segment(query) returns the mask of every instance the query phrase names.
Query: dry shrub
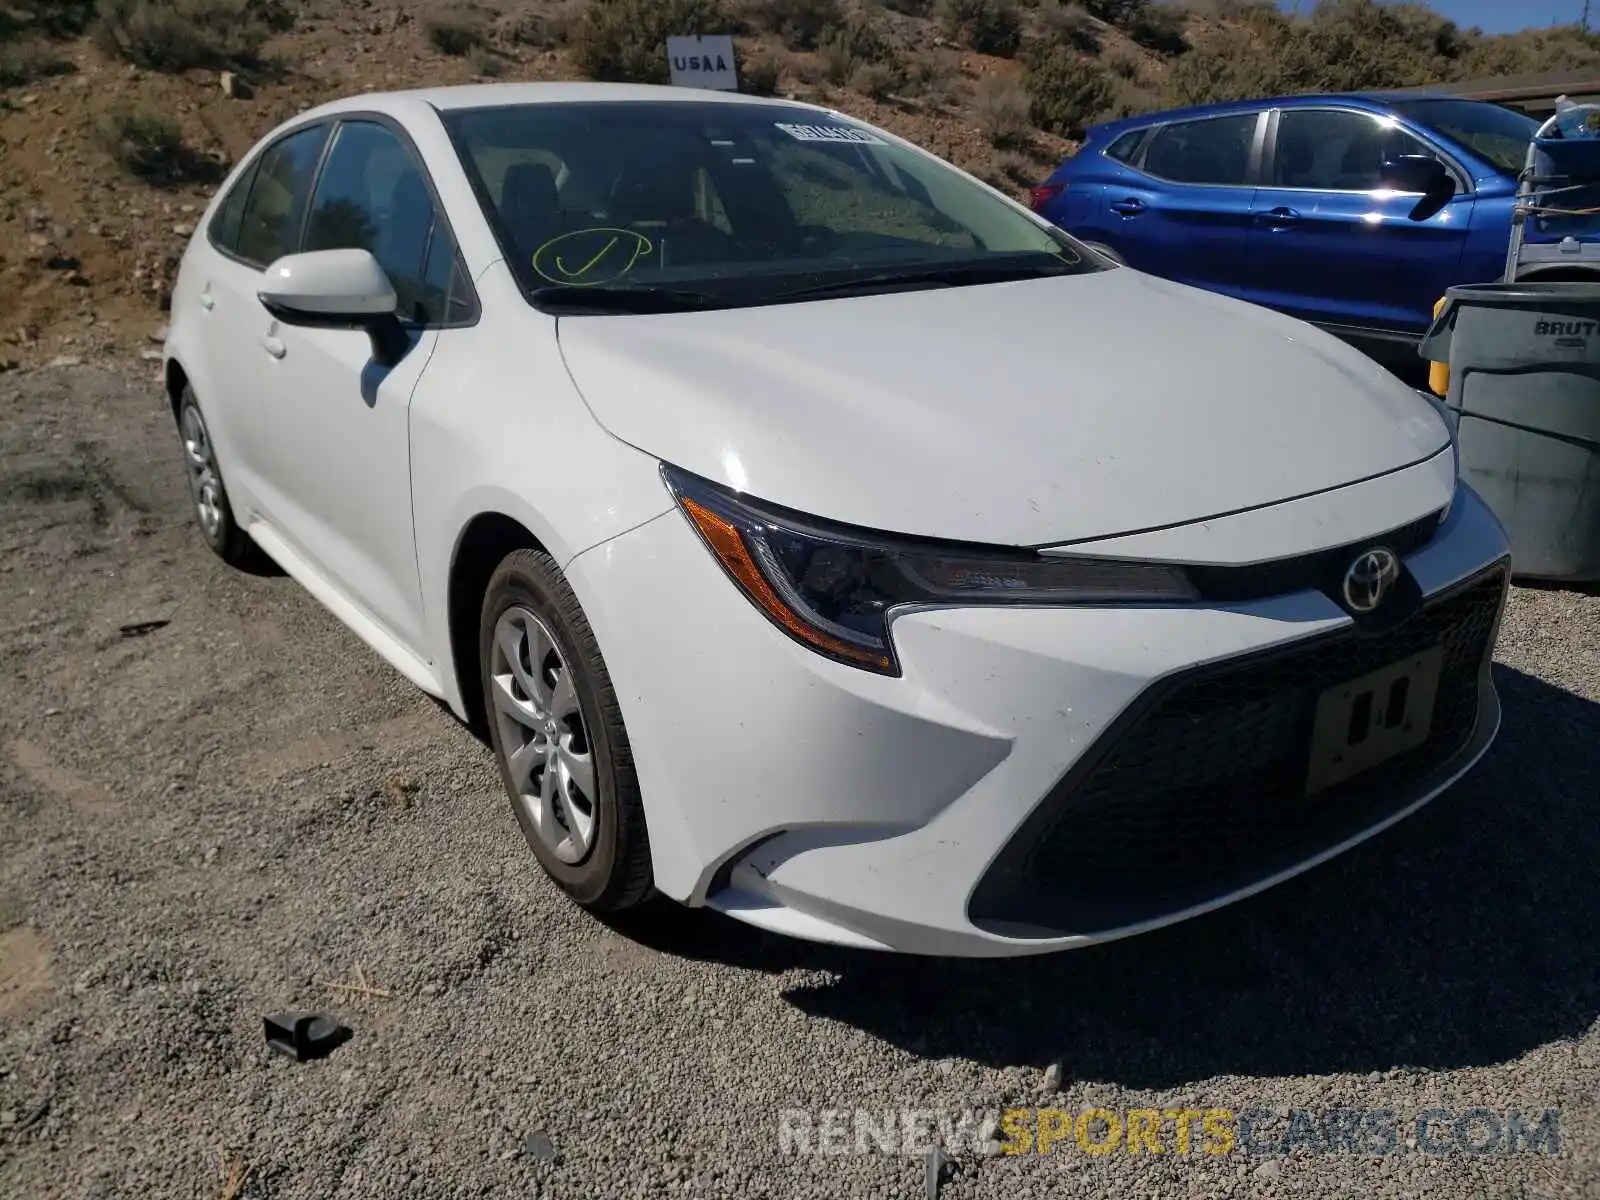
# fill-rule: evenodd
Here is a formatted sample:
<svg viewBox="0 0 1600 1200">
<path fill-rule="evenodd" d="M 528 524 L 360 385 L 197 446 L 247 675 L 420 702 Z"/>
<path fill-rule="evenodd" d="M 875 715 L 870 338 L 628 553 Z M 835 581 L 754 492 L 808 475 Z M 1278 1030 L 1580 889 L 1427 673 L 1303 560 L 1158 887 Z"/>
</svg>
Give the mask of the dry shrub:
<svg viewBox="0 0 1600 1200">
<path fill-rule="evenodd" d="M 813 50 L 827 30 L 842 23 L 845 16 L 838 0 L 758 0 L 749 11 L 755 25 L 779 36 L 787 46 L 799 50 Z"/>
<path fill-rule="evenodd" d="M 94 30 L 96 44 L 106 53 L 152 71 L 179 72 L 193 68 L 231 66 L 255 62 L 268 35 L 292 22 L 284 6 L 243 0 L 102 0 Z"/>
<path fill-rule="evenodd" d="M 566 44 L 577 19 L 578 7 L 569 3 L 561 6 L 546 6 L 502 20 L 498 26 L 501 36 L 512 43 L 540 49 L 552 49 Z"/>
<path fill-rule="evenodd" d="M 688 36 L 732 32 L 732 21 L 718 0 L 592 0 L 571 28 L 571 51 L 576 64 L 592 79 L 621 82 L 668 83 L 670 74 L 664 47 L 669 36 Z"/>
<path fill-rule="evenodd" d="M 948 38 L 977 52 L 1003 57 L 1015 54 L 1021 42 L 1022 24 L 1014 0 L 938 0 L 935 11 L 941 30 Z"/>
<path fill-rule="evenodd" d="M 1103 57 L 1102 62 L 1113 74 L 1125 80 L 1136 80 L 1141 73 L 1142 63 L 1135 55 L 1122 51 L 1112 51 Z"/>
<path fill-rule="evenodd" d="M 1000 149 L 1017 148 L 1028 145 L 1032 138 L 1031 98 L 1025 90 L 1013 82 L 991 76 L 981 80 L 976 89 L 973 106 L 979 128 L 991 145 Z"/>
<path fill-rule="evenodd" d="M 880 64 L 899 70 L 898 53 L 876 23 L 863 15 L 852 19 L 835 28 L 825 35 L 819 45 L 819 57 L 825 78 L 836 84 L 847 84 L 862 65 Z"/>
<path fill-rule="evenodd" d="M 1116 95 L 1112 77 L 1096 63 L 1059 48 L 1048 48 L 1030 56 L 1025 64 L 1024 83 L 1032 97 L 1032 115 L 1037 126 L 1066 137 L 1079 138 L 1083 132 L 1114 100 Z"/>
<path fill-rule="evenodd" d="M 99 131 L 102 142 L 117 164 L 131 174 L 148 182 L 163 184 L 183 182 L 203 176 L 202 160 L 186 145 L 179 128 L 169 117 L 146 108 L 124 106 L 114 109 L 100 122 Z"/>
<path fill-rule="evenodd" d="M 47 77 L 74 73 L 76 69 L 73 63 L 53 53 L 46 42 L 30 38 L 0 44 L 0 88 L 21 87 Z"/>
<path fill-rule="evenodd" d="M 773 96 L 777 92 L 781 75 L 781 65 L 774 55 L 767 53 L 760 53 L 739 64 L 738 75 L 741 91 L 758 96 Z"/>
<path fill-rule="evenodd" d="M 430 18 L 426 21 L 425 32 L 431 44 L 440 52 L 450 56 L 463 57 L 481 46 L 485 40 L 482 26 L 475 21 L 447 16 Z"/>
<path fill-rule="evenodd" d="M 853 90 L 874 99 L 884 99 L 897 90 L 902 80 L 902 74 L 893 66 L 883 61 L 859 64 L 851 74 L 848 83 Z"/>
<path fill-rule="evenodd" d="M 1100 27 L 1085 9 L 1076 3 L 1061 3 L 1053 1 L 1041 8 L 1039 16 L 1046 40 L 1062 44 L 1089 54 L 1098 52 L 1101 45 Z"/>
</svg>

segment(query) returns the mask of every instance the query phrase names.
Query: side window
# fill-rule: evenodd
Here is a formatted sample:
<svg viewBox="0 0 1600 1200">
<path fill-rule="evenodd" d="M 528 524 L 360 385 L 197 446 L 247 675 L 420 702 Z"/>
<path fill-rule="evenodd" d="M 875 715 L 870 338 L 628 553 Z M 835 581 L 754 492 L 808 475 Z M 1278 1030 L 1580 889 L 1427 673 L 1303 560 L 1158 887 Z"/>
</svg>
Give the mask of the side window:
<svg viewBox="0 0 1600 1200">
<path fill-rule="evenodd" d="M 436 222 L 427 255 L 421 289 L 427 298 L 427 308 L 423 315 L 410 314 L 420 323 L 440 323 L 453 324 L 469 321 L 477 314 L 476 297 L 448 227 L 442 222 Z M 401 306 L 403 311 L 406 299 L 401 295 Z"/>
<path fill-rule="evenodd" d="M 437 213 L 423 173 L 409 149 L 387 127 L 372 121 L 347 121 L 340 125 L 316 185 L 307 222 L 305 250 L 360 248 L 371 252 L 392 282 L 398 298 L 397 316 L 423 325 L 447 321 L 456 263 L 455 247 Z"/>
<path fill-rule="evenodd" d="M 1249 182 L 1251 151 L 1258 116 L 1252 113 L 1176 123 L 1158 128 L 1151 137 L 1144 161 L 1144 171 L 1172 182 L 1223 185 L 1242 185 Z"/>
<path fill-rule="evenodd" d="M 263 268 L 278 258 L 296 250 L 300 219 L 313 172 L 326 136 L 326 127 L 317 126 L 291 134 L 269 147 L 261 156 L 252 178 L 248 196 L 242 207 L 235 253 L 246 261 Z"/>
<path fill-rule="evenodd" d="M 1117 138 L 1104 152 L 1106 156 L 1116 161 L 1126 163 L 1131 161 L 1135 156 L 1147 130 L 1136 130 L 1124 134 Z"/>
<path fill-rule="evenodd" d="M 243 172 L 216 211 L 208 228 L 208 235 L 213 245 L 229 253 L 237 253 L 243 212 L 260 160 L 254 162 Z"/>
<path fill-rule="evenodd" d="M 1437 155 L 1424 143 L 1390 121 L 1370 114 L 1335 110 L 1291 109 L 1280 112 L 1271 183 L 1280 187 L 1319 190 L 1368 191 L 1381 188 L 1380 170 L 1385 160 L 1401 154 Z"/>
</svg>

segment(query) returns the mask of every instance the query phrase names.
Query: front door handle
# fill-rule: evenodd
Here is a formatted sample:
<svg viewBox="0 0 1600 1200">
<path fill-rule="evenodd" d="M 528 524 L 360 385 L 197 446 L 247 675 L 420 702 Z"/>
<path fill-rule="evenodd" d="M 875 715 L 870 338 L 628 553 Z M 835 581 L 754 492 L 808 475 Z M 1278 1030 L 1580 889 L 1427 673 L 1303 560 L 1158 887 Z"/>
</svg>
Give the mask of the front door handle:
<svg viewBox="0 0 1600 1200">
<path fill-rule="evenodd" d="M 215 305 L 215 299 L 208 288 L 199 295 L 198 301 L 202 309 L 209 311 L 214 309 Z"/>
<path fill-rule="evenodd" d="M 1123 200 L 1112 202 L 1109 206 L 1112 212 L 1122 216 L 1129 217 L 1136 216 L 1145 210 L 1146 206 L 1142 200 L 1131 197 Z"/>
<path fill-rule="evenodd" d="M 270 333 L 261 335 L 260 343 L 263 349 L 274 359 L 283 359 L 286 354 L 286 345 L 276 336 Z"/>
<path fill-rule="evenodd" d="M 1272 228 L 1285 228 L 1299 222 L 1300 214 L 1291 208 L 1281 206 L 1257 215 L 1262 222 Z"/>
</svg>

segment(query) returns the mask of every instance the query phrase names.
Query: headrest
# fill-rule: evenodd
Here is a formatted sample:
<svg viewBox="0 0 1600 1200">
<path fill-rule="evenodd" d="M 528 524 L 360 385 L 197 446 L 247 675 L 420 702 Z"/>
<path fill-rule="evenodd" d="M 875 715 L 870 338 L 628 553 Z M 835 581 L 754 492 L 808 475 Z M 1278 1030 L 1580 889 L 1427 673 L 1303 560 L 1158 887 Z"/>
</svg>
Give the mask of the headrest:
<svg viewBox="0 0 1600 1200">
<path fill-rule="evenodd" d="M 622 224 L 635 223 L 674 222 L 691 219 L 698 214 L 692 171 L 684 165 L 668 162 L 634 163 L 624 167 L 611 193 L 611 218 Z"/>
<path fill-rule="evenodd" d="M 501 216 L 518 236 L 530 230 L 543 229 L 551 223 L 560 204 L 554 173 L 547 164 L 526 162 L 511 165 L 505 172 L 502 183 L 500 201 Z"/>
</svg>

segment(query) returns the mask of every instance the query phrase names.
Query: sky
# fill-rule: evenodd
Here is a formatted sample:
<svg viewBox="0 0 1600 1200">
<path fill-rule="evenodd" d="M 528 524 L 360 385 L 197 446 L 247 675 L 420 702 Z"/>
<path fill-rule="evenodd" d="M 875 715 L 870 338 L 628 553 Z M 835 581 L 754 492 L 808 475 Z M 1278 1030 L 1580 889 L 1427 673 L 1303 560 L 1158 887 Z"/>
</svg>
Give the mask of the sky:
<svg viewBox="0 0 1600 1200">
<path fill-rule="evenodd" d="M 1465 28 L 1477 25 L 1489 33 L 1509 32 L 1532 27 L 1541 27 L 1556 23 L 1576 23 L 1584 12 L 1584 0 L 1422 0 L 1431 8 Z M 1600 30 L 1600 0 L 1592 0 L 1590 29 Z M 1278 0 L 1281 7 L 1287 11 L 1295 11 L 1297 0 Z M 1298 0 L 1298 6 L 1301 11 L 1310 11 L 1316 0 Z"/>
</svg>

